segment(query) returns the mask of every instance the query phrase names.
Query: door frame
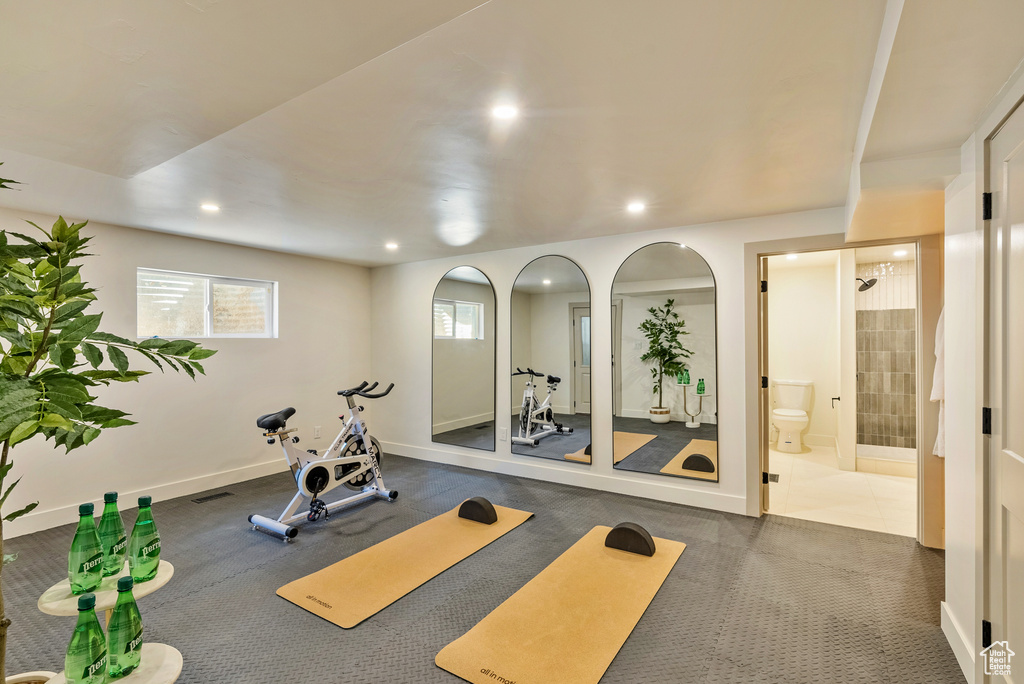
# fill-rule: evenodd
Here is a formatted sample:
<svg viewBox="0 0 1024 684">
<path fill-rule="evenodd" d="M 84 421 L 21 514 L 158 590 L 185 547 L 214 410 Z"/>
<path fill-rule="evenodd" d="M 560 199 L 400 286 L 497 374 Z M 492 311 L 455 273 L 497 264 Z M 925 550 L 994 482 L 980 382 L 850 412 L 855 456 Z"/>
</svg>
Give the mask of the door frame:
<svg viewBox="0 0 1024 684">
<path fill-rule="evenodd" d="M 764 482 L 764 473 L 770 472 L 768 430 L 770 411 L 770 371 L 768 366 L 767 331 L 762 327 L 767 325 L 767 295 L 761 296 L 760 285 L 763 259 L 772 256 L 912 243 L 915 247 L 917 268 L 917 300 L 916 304 L 917 354 L 916 390 L 917 396 L 917 511 L 917 539 L 920 543 L 923 538 L 933 546 L 941 546 L 941 535 L 922 535 L 922 512 L 925 453 L 930 454 L 930 444 L 925 444 L 924 431 L 925 421 L 923 408 L 927 402 L 923 396 L 923 388 L 930 385 L 931 378 L 922 372 L 924 355 L 932 352 L 932 348 L 924 348 L 924 303 L 925 269 L 921 256 L 926 242 L 938 240 L 937 236 L 922 236 L 848 243 L 844 241 L 844 235 L 839 234 L 747 244 L 748 274 L 753 276 L 748 285 L 753 301 L 755 335 L 748 335 L 748 341 L 753 345 L 754 373 L 748 380 L 748 387 L 757 388 L 748 394 L 748 402 L 753 393 L 756 408 L 753 440 L 756 446 L 752 451 L 756 458 L 752 463 L 748 460 L 748 499 L 757 502 L 751 515 L 764 515 L 767 511 L 769 484 Z M 769 377 L 769 388 L 761 388 L 762 377 Z"/>
</svg>

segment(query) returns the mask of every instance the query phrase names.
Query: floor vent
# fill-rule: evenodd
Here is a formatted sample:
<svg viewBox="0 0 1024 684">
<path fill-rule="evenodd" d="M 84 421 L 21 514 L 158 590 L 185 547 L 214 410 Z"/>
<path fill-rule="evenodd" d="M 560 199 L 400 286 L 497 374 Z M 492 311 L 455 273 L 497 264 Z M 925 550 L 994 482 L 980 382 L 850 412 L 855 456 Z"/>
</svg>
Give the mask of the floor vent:
<svg viewBox="0 0 1024 684">
<path fill-rule="evenodd" d="M 772 483 L 778 483 L 779 481 L 779 477 L 781 477 L 777 474 L 772 474 L 770 473 L 768 477 L 769 477 L 769 482 Z"/>
<path fill-rule="evenodd" d="M 474 429 L 480 430 L 489 429 L 493 426 L 487 425 L 479 425 L 481 426 L 478 426 Z"/>
<path fill-rule="evenodd" d="M 233 495 L 232 493 L 228 492 L 222 492 L 214 494 L 194 499 L 191 499 L 193 503 L 201 504 Z"/>
</svg>

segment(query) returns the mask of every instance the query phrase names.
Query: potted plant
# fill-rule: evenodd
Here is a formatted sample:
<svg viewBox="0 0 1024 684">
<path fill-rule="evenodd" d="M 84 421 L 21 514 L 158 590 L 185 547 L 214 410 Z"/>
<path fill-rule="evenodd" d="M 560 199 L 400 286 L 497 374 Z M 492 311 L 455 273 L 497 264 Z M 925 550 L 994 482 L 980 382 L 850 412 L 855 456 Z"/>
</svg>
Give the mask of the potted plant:
<svg viewBox="0 0 1024 684">
<path fill-rule="evenodd" d="M 86 222 L 70 225 L 60 216 L 49 231 L 32 224 L 39 232 L 38 238 L 0 230 L 0 492 L 0 510 L 18 481 L 6 483 L 13 467 L 12 453 L 17 444 L 38 436 L 53 441 L 55 447 L 64 447 L 67 452 L 91 443 L 106 429 L 134 424 L 126 412 L 98 405 L 93 388 L 113 382 L 135 382 L 150 371 L 132 370 L 126 351 L 139 354 L 163 370 L 164 365 L 192 376 L 205 372 L 200 361 L 217 353 L 188 340 L 147 339 L 137 342 L 98 330 L 103 314 L 85 312 L 96 301 L 95 290 L 81 279 L 79 261 L 88 255 L 83 250 L 91 238 L 79 235 Z M 0 511 L 0 569 L 14 558 L 3 553 L 3 523 L 12 521 L 36 508 L 38 501 L 13 512 Z M 10 625 L 0 592 L 0 682 L 5 681 L 7 632 Z M 13 181 L 0 179 L 0 189 Z"/>
<path fill-rule="evenodd" d="M 673 376 L 683 371 L 687 367 L 682 360 L 690 357 L 693 353 L 681 345 L 680 336 L 689 334 L 685 329 L 685 322 L 674 310 L 674 299 L 668 299 L 663 307 L 649 307 L 648 312 L 649 316 L 638 328 L 647 339 L 648 349 L 639 359 L 646 363 L 652 363 L 653 393 L 657 395 L 658 402 L 656 406 L 650 408 L 650 420 L 656 423 L 668 423 L 670 418 L 670 408 L 664 407 L 664 378 L 666 374 Z"/>
</svg>

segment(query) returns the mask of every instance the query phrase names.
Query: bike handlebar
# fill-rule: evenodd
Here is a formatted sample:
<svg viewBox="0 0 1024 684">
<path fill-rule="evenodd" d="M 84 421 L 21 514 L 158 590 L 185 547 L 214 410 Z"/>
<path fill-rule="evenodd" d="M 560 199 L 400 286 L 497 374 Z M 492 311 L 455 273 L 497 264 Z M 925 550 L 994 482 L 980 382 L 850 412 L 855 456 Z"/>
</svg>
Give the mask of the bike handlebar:
<svg viewBox="0 0 1024 684">
<path fill-rule="evenodd" d="M 536 377 L 543 377 L 545 374 L 542 372 L 538 372 L 528 367 L 525 371 L 517 367 L 515 373 L 512 373 L 512 376 L 525 375 L 530 375 Z"/>
<path fill-rule="evenodd" d="M 364 380 L 359 386 L 345 390 L 340 390 L 336 393 L 341 396 L 348 396 L 348 394 L 354 393 L 362 390 L 367 387 L 368 383 Z"/>
<path fill-rule="evenodd" d="M 374 394 L 368 393 L 378 386 L 379 382 L 369 384 L 364 380 L 358 387 L 338 391 L 338 395 L 346 397 L 356 395 L 370 399 L 374 399 L 383 397 L 390 393 L 394 386 L 391 382 L 385 391 Z"/>
</svg>

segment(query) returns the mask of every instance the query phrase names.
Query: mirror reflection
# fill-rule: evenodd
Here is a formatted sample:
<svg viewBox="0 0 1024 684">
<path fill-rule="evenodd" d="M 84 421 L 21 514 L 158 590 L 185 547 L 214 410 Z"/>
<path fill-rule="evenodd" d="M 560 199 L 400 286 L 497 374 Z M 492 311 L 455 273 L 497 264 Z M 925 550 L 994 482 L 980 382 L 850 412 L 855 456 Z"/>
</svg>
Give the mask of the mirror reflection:
<svg viewBox="0 0 1024 684">
<path fill-rule="evenodd" d="M 589 464 L 591 436 L 590 410 L 591 398 L 590 291 L 586 276 L 575 263 L 565 257 L 547 256 L 534 260 L 523 269 L 514 283 L 511 300 L 511 449 L 514 454 Z"/>
<path fill-rule="evenodd" d="M 433 300 L 432 390 L 432 442 L 495 451 L 495 327 L 495 294 L 489 279 L 476 268 L 465 266 L 452 269 L 439 282 L 435 289 Z"/>
<path fill-rule="evenodd" d="M 613 346 L 613 425 L 614 467 L 618 469 L 718 482 L 716 336 L 716 294 L 713 273 L 702 257 L 693 250 L 676 243 L 656 243 L 634 252 L 617 271 L 612 290 Z"/>
</svg>

